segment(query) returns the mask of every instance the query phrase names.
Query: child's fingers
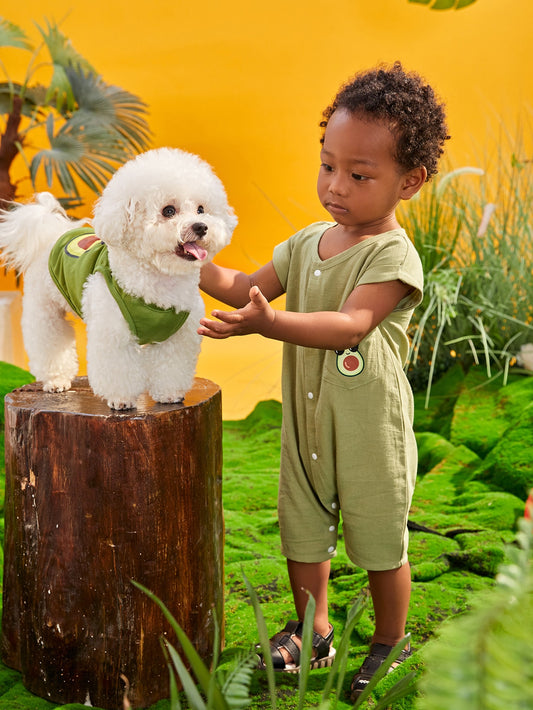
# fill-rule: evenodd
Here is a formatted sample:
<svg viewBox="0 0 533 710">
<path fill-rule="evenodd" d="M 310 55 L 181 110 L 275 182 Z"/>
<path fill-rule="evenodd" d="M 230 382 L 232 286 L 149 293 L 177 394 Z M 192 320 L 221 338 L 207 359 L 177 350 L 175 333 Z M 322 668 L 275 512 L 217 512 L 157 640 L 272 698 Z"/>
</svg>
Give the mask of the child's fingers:
<svg viewBox="0 0 533 710">
<path fill-rule="evenodd" d="M 261 305 L 264 303 L 268 303 L 258 286 L 255 285 L 250 288 L 249 295 L 250 301 L 256 305 Z"/>
<path fill-rule="evenodd" d="M 200 319 L 200 326 L 197 330 L 198 334 L 213 338 L 225 338 L 238 333 L 239 324 L 242 320 L 242 316 L 233 312 L 230 313 L 214 311 L 213 315 L 220 319 L 216 321 L 205 318 Z"/>
<path fill-rule="evenodd" d="M 242 322 L 243 318 L 242 314 L 238 311 L 234 311 L 228 312 L 215 310 L 210 313 L 213 317 L 225 323 L 237 323 Z M 217 322 L 215 321 L 209 321 L 212 322 Z"/>
</svg>

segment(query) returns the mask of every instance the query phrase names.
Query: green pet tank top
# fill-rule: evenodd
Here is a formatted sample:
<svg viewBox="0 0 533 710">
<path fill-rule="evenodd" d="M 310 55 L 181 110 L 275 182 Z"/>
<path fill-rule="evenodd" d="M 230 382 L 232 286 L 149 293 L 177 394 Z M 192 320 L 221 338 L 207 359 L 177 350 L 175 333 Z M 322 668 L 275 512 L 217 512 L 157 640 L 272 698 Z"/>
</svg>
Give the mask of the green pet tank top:
<svg viewBox="0 0 533 710">
<path fill-rule="evenodd" d="M 99 272 L 103 275 L 107 285 L 131 331 L 141 345 L 162 342 L 170 337 L 180 329 L 189 315 L 189 311 L 177 311 L 173 308 L 164 309 L 127 293 L 121 288 L 112 275 L 109 263 L 107 246 L 96 235 L 93 229 L 88 226 L 67 231 L 56 243 L 52 249 L 49 259 L 49 269 L 51 277 L 60 291 L 76 314 L 83 318 L 81 303 L 84 284 L 90 274 Z"/>
</svg>

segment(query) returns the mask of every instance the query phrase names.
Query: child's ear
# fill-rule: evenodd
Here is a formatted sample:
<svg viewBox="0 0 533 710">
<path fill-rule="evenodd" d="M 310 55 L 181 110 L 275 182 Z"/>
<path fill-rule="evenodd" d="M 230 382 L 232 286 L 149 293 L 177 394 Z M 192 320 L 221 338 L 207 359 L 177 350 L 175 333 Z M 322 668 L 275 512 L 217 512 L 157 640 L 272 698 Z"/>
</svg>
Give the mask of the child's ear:
<svg viewBox="0 0 533 710">
<path fill-rule="evenodd" d="M 406 200 L 411 199 L 421 188 L 426 181 L 427 177 L 427 170 L 424 166 L 420 166 L 409 171 L 403 176 L 403 184 L 401 194 L 401 199 Z"/>
</svg>

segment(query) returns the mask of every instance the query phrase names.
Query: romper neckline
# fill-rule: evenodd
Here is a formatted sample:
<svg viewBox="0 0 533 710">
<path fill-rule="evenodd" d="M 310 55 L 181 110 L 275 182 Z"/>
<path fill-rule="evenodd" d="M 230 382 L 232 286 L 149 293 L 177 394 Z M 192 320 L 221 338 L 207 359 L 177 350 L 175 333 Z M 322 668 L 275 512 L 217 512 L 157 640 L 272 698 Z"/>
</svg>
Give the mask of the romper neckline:
<svg viewBox="0 0 533 710">
<path fill-rule="evenodd" d="M 399 234 L 406 237 L 406 231 L 401 227 L 386 231 L 369 237 L 353 245 L 333 256 L 326 259 L 322 259 L 319 254 L 319 247 L 321 239 L 328 230 L 334 227 L 338 223 L 330 223 L 328 222 L 323 230 L 317 235 L 317 239 L 315 247 L 314 258 L 323 266 L 327 266 L 334 265 L 337 261 L 341 262 L 364 245 L 370 244 L 388 234 Z"/>
</svg>

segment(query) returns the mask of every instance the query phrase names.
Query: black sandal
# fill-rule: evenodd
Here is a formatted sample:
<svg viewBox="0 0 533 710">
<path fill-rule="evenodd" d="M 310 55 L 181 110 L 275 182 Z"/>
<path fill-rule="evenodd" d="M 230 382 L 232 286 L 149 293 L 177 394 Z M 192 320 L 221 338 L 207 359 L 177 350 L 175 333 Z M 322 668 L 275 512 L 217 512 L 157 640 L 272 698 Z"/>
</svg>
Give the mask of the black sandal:
<svg viewBox="0 0 533 710">
<path fill-rule="evenodd" d="M 350 700 L 353 704 L 364 691 L 373 676 L 382 665 L 394 647 L 382 644 L 375 643 L 370 646 L 370 653 L 363 662 L 359 670 L 354 676 L 351 683 L 350 692 Z M 410 647 L 401 651 L 393 666 L 388 669 L 387 673 L 392 672 L 398 665 L 412 655 Z"/>
<path fill-rule="evenodd" d="M 286 625 L 282 631 L 274 635 L 270 640 L 270 649 L 274 670 L 292 673 L 298 673 L 301 667 L 300 662 L 301 649 L 294 641 L 292 637 L 302 638 L 303 622 L 291 620 Z M 334 660 L 336 652 L 332 645 L 334 634 L 334 630 L 332 626 L 330 631 L 325 637 L 314 631 L 312 643 L 315 654 L 310 663 L 310 669 L 317 669 L 331 666 Z M 266 666 L 261 651 L 261 647 L 259 643 L 256 648 L 259 657 L 258 668 L 264 670 Z M 292 663 L 286 663 L 281 651 L 281 647 L 285 649 L 292 659 Z"/>
</svg>

